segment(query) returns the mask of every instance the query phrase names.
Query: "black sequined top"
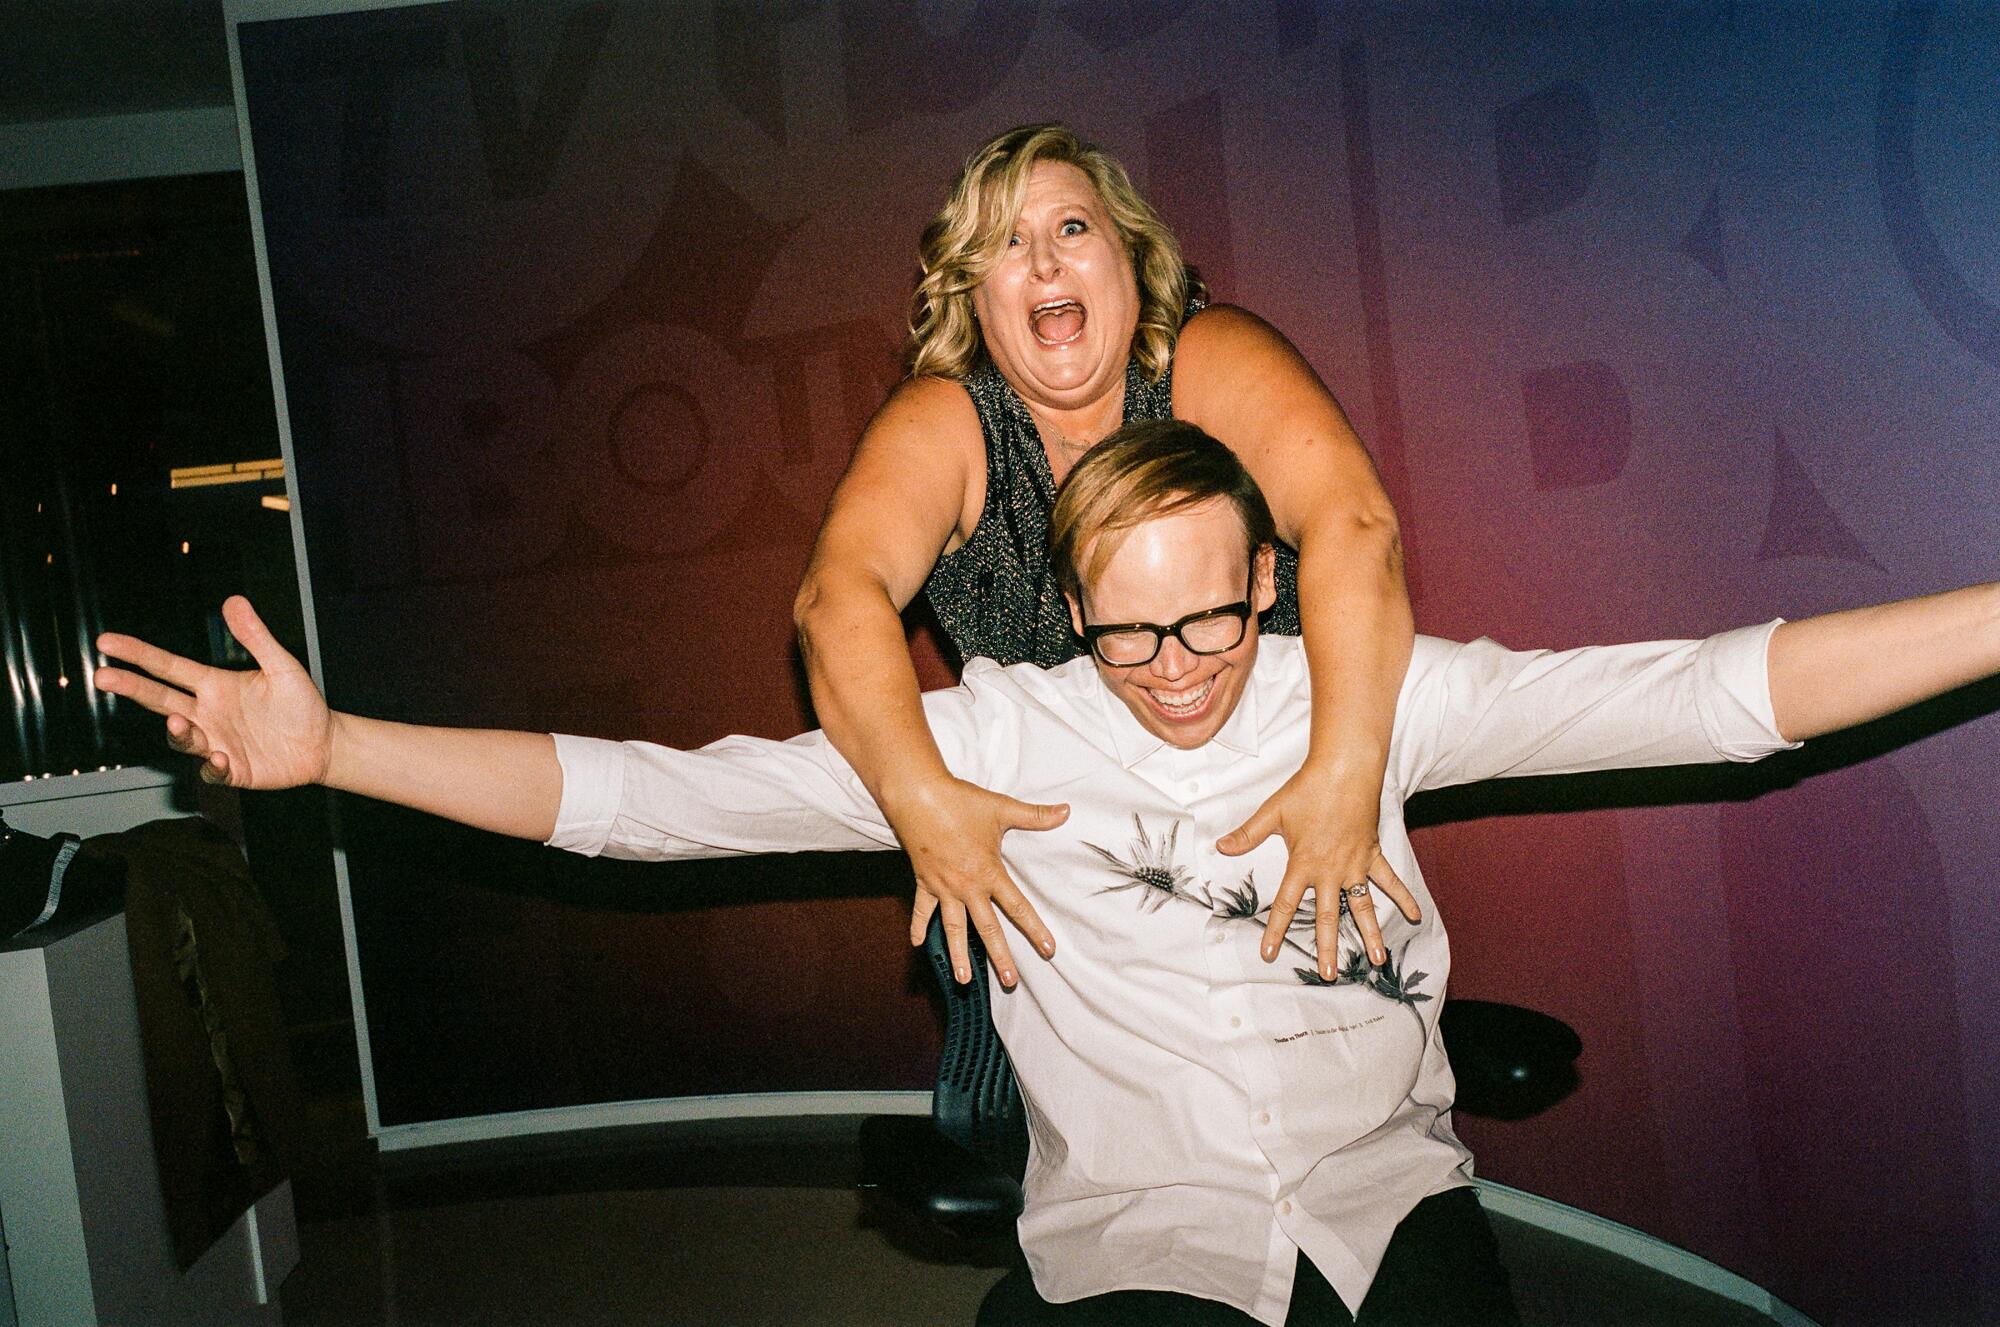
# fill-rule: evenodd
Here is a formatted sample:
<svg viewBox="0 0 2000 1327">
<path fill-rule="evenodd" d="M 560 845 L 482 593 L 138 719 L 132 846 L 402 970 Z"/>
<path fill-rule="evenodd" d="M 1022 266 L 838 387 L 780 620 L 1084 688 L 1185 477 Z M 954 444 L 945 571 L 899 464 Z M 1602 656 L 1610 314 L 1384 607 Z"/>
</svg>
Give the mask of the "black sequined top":
<svg viewBox="0 0 2000 1327">
<path fill-rule="evenodd" d="M 934 613 L 963 658 L 988 657 L 1004 665 L 1023 661 L 1050 668 L 1082 654 L 1082 641 L 1074 635 L 1067 608 L 1049 562 L 1048 533 L 1056 486 L 1038 430 L 1024 403 L 989 359 L 962 381 L 976 406 L 985 444 L 987 480 L 983 511 L 969 540 L 939 560 L 923 587 Z M 1171 365 L 1158 381 L 1148 381 L 1135 359 L 1127 367 L 1123 422 L 1171 418 Z M 1297 554 L 1281 544 L 1276 551 L 1276 604 L 1259 620 L 1262 631 L 1298 636 Z"/>
</svg>

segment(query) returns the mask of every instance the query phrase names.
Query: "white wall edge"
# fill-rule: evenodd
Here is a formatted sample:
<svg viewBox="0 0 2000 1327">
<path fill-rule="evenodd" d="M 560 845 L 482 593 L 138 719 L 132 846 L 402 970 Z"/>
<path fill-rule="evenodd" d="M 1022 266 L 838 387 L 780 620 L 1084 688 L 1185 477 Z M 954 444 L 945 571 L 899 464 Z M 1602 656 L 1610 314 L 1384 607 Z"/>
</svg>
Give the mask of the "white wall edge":
<svg viewBox="0 0 2000 1327">
<path fill-rule="evenodd" d="M 444 0 L 223 0 L 225 19 L 230 24 L 323 15 L 409 7 L 422 4 L 439 4 Z"/>
<path fill-rule="evenodd" d="M 0 125 L 0 189 L 34 188 L 237 171 L 241 168 L 234 106 L 222 105 L 119 115 Z"/>
<path fill-rule="evenodd" d="M 1482 1204 L 1487 1210 L 1609 1252 L 1762 1313 L 1786 1327 L 1819 1327 L 1814 1321 L 1753 1282 L 1687 1250 L 1610 1219 L 1486 1179 L 1474 1179 Z"/>
<path fill-rule="evenodd" d="M 175 783 L 177 777 L 171 771 L 149 766 L 129 766 L 117 769 L 11 781 L 0 785 L 0 810 L 11 807 L 169 786 Z"/>
<path fill-rule="evenodd" d="M 337 906 L 340 919 L 349 985 L 351 1017 L 354 1025 L 366 1128 L 371 1137 L 378 1137 L 382 1130 L 373 1060 L 372 1037 L 365 997 L 350 877 L 337 801 L 329 791 L 324 800 L 333 840 L 332 852 Z"/>
<path fill-rule="evenodd" d="M 815 1115 L 929 1115 L 932 1095 L 926 1091 L 850 1091 L 846 1092 L 786 1092 L 683 1097 L 589 1105 L 471 1117 L 386 1127 L 374 1134 L 383 1152 L 530 1135 L 581 1131 L 608 1127 L 709 1120 L 766 1118 Z"/>
<path fill-rule="evenodd" d="M 278 1289 L 301 1260 L 291 1182 L 287 1179 L 253 1203 L 241 1219 L 249 1254 L 254 1302 L 260 1306 L 277 1303 Z"/>
<path fill-rule="evenodd" d="M 181 779 L 171 770 L 138 766 L 0 785 L 0 807 L 10 828 L 44 836 L 70 832 L 85 838 L 123 832 L 151 821 L 195 815 L 195 808 L 185 794 Z"/>
</svg>

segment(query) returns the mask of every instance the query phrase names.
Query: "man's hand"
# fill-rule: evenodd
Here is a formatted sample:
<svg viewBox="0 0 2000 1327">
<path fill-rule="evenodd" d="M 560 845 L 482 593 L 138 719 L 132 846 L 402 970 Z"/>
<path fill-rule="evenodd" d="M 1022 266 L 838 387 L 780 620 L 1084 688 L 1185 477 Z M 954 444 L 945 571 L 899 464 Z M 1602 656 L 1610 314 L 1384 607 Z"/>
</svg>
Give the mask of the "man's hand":
<svg viewBox="0 0 2000 1327">
<path fill-rule="evenodd" d="M 969 917 L 1003 986 L 1014 986 L 1018 972 L 997 916 L 1003 912 L 1045 958 L 1054 953 L 1054 941 L 1030 903 L 1007 874 L 1000 857 L 1001 837 L 1010 830 L 1046 831 L 1061 825 L 1069 815 L 1068 805 L 1031 805 L 954 778 L 937 779 L 882 808 L 913 866 L 917 884 L 910 930 L 911 945 L 922 945 L 932 913 L 940 911 L 954 974 L 961 984 L 973 979 L 966 937 Z"/>
<path fill-rule="evenodd" d="M 1272 906 L 1261 950 L 1265 961 L 1274 960 L 1308 888 L 1315 891 L 1315 926 L 1320 977 L 1333 981 L 1337 970 L 1341 890 L 1367 882 L 1388 892 L 1411 924 L 1422 920 L 1416 900 L 1381 853 L 1378 838 L 1379 790 L 1360 786 L 1368 781 L 1329 774 L 1309 760 L 1241 826 L 1218 841 L 1218 850 L 1228 855 L 1245 855 L 1275 833 L 1284 839 L 1288 850 L 1288 866 Z M 1373 965 L 1387 962 L 1371 889 L 1348 897 L 1348 904 Z"/>
<path fill-rule="evenodd" d="M 164 717 L 171 747 L 202 759 L 201 776 L 205 781 L 245 789 L 281 789 L 324 780 L 331 759 L 333 726 L 331 713 L 306 670 L 274 638 L 246 599 L 233 595 L 222 607 L 229 630 L 259 665 L 254 671 L 231 671 L 206 666 L 125 635 L 107 632 L 97 639 L 102 654 L 143 670 L 152 677 L 116 668 L 99 668 L 94 679 L 99 690 L 128 699 Z"/>
</svg>

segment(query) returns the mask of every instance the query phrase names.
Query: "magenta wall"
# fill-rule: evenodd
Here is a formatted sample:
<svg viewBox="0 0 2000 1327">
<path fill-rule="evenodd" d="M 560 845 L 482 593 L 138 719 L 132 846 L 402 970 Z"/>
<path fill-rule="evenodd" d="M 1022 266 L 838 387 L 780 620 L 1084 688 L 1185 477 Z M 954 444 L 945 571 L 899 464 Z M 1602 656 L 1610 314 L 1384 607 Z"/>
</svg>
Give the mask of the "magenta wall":
<svg viewBox="0 0 2000 1327">
<path fill-rule="evenodd" d="M 966 151 L 1007 124 L 1060 116 L 1120 152 L 1219 292 L 1286 330 L 1347 406 L 1404 513 L 1421 627 L 1526 645 L 1697 633 L 2000 576 L 2000 309 L 1999 21 L 1991 10 L 1826 6 L 1352 8 L 1303 5 L 802 3 L 401 11 L 242 25 L 244 65 L 326 675 L 335 702 L 378 713 L 701 742 L 733 730 L 782 735 L 806 722 L 787 613 L 816 518 L 862 423 L 890 384 L 917 234 Z M 1485 1174 L 1633 1223 L 1755 1278 L 1827 1323 L 2000 1319 L 2000 1033 L 1996 689 L 1991 687 L 1758 772 L 1512 790 L 1434 803 L 1417 845 L 1456 939 L 1456 992 L 1542 1007 L 1578 1026 L 1587 1044 L 1580 1091 L 1531 1122 L 1464 1122 Z M 572 864 L 351 806 L 357 927 L 385 1122 L 698 1091 L 924 1086 L 935 1044 L 932 1017 L 900 949 L 900 876 L 886 857 L 671 869 Z M 950 675 L 921 637 L 928 678 Z"/>
</svg>

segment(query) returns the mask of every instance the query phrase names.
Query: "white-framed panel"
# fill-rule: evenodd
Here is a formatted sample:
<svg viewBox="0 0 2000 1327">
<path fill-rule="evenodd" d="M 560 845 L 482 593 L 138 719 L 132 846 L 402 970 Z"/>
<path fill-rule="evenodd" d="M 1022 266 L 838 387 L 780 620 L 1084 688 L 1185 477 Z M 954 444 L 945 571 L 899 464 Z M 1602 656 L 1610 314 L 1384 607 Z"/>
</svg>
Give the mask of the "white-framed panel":
<svg viewBox="0 0 2000 1327">
<path fill-rule="evenodd" d="M 357 921 L 355 870 L 336 804 L 333 808 L 333 863 L 368 1131 L 387 1149 L 639 1123 L 794 1114 L 921 1113 L 930 1109 L 928 1091 L 792 1091 L 729 1093 L 627 1100 L 404 1123 L 385 1123 L 384 1092 L 377 1061 L 379 998 L 372 1004 L 361 947 L 365 920 Z M 231 0 L 225 5 L 236 129 L 249 209 L 286 484 L 304 630 L 306 664 L 324 691 L 327 665 L 320 630 L 322 607 L 315 599 L 312 561 L 306 543 L 306 520 L 311 513 L 311 496 L 302 493 L 297 438 L 285 370 L 285 353 L 273 284 L 270 238 L 265 229 L 265 182 L 260 181 L 250 94 L 245 77 L 242 28 L 248 24 L 420 8 L 449 8 L 433 0 Z M 706 12 L 698 6 L 676 8 L 694 23 Z"/>
<path fill-rule="evenodd" d="M 279 439 L 285 470 L 286 495 L 309 670 L 316 685 L 325 690 L 319 636 L 303 523 L 303 510 L 274 300 L 252 132 L 244 82 L 238 28 L 246 22 L 395 7 L 424 0 L 387 0 L 347 3 L 342 0 L 225 0 L 224 7 L 238 148 L 248 204 Z M 332 851 L 367 1127 L 372 1137 L 381 1131 L 366 1003 L 356 938 L 348 864 L 335 817 Z"/>
</svg>

